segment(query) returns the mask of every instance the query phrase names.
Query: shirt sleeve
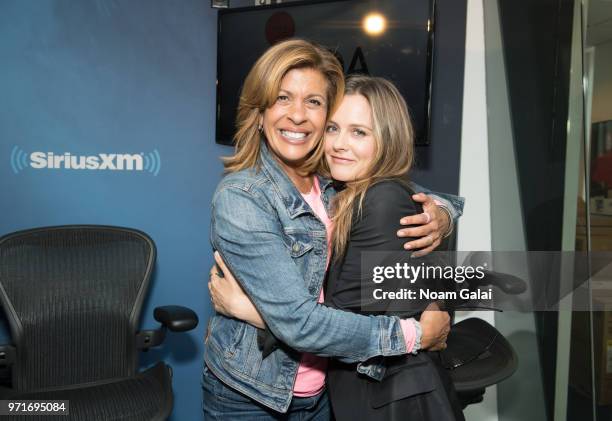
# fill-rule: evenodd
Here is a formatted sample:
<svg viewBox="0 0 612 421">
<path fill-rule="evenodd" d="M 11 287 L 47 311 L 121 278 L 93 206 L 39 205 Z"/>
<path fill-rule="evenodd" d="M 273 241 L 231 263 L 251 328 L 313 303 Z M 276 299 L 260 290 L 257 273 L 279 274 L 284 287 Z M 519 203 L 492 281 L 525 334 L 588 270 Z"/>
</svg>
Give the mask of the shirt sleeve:
<svg viewBox="0 0 612 421">
<path fill-rule="evenodd" d="M 465 202 L 465 198 L 458 196 L 446 193 L 434 192 L 427 188 L 413 182 L 409 182 L 410 188 L 416 193 L 424 193 L 431 196 L 435 200 L 437 205 L 445 208 L 449 213 L 451 217 L 451 222 L 455 225 L 462 214 Z"/>
<path fill-rule="evenodd" d="M 401 319 L 400 322 L 404 336 L 407 352 L 414 354 L 420 349 L 421 343 L 422 332 L 419 321 L 413 318 L 408 319 Z"/>
</svg>

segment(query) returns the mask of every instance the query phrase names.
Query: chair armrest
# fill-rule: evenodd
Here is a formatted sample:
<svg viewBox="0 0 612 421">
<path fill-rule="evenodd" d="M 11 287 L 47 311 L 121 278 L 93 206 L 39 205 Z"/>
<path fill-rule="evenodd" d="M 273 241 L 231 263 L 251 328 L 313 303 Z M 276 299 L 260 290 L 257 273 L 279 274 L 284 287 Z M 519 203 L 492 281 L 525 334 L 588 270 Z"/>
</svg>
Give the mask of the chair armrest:
<svg viewBox="0 0 612 421">
<path fill-rule="evenodd" d="M 528 286 L 526 281 L 518 277 L 510 274 L 492 271 L 487 269 L 483 271 L 485 276 L 480 280 L 476 279 L 470 281 L 470 286 L 475 287 L 491 285 L 500 289 L 505 293 L 511 295 L 519 295 L 526 291 Z M 481 266 L 486 267 L 488 262 L 490 262 L 492 258 L 491 252 L 471 252 L 466 258 L 464 264 L 474 267 Z"/>
<path fill-rule="evenodd" d="M 187 307 L 172 305 L 168 306 L 162 306 L 154 309 L 154 316 L 155 320 L 161 323 L 165 327 L 174 332 L 182 332 L 194 329 L 198 324 L 198 318 L 195 312 Z"/>
<path fill-rule="evenodd" d="M 0 348 L 0 366 L 11 366 L 15 362 L 16 356 L 16 348 L 12 345 L 2 345 Z"/>
<path fill-rule="evenodd" d="M 181 306 L 176 306 L 175 305 L 158 307 L 154 309 L 154 319 L 162 324 L 161 328 L 156 330 L 144 330 L 137 333 L 136 338 L 138 349 L 145 351 L 152 347 L 160 345 L 165 339 L 167 329 L 176 332 L 184 332 L 194 329 L 198 324 L 198 318 L 195 312 L 188 308 Z"/>
<path fill-rule="evenodd" d="M 521 294 L 527 290 L 527 283 L 523 280 L 513 275 L 509 274 L 485 270 L 483 271 L 485 276 L 477 284 L 483 286 L 489 285 L 498 287 L 505 293 L 511 295 L 517 295 Z"/>
<path fill-rule="evenodd" d="M 156 330 L 145 330 L 141 331 L 136 334 L 137 349 L 144 351 L 146 351 L 150 348 L 160 345 L 165 340 L 166 330 L 164 326 L 160 329 Z"/>
</svg>

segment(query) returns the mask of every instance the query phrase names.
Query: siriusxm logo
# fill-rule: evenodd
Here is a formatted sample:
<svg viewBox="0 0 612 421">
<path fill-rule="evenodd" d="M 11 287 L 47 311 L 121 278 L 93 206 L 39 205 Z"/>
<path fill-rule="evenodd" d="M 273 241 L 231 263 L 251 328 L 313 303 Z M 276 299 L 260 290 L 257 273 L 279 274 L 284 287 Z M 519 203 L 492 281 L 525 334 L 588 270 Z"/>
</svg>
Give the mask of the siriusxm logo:
<svg viewBox="0 0 612 421">
<path fill-rule="evenodd" d="M 32 168 L 39 169 L 47 168 L 52 169 L 77 169 L 100 170 L 130 170 L 143 171 L 143 156 L 136 154 L 132 155 L 128 154 L 103 154 L 88 156 L 77 156 L 66 153 L 62 155 L 56 155 L 51 152 L 33 152 L 30 156 L 30 165 Z"/>
<path fill-rule="evenodd" d="M 102 170 L 115 171 L 145 171 L 157 176 L 161 167 L 161 161 L 159 153 L 156 149 L 149 153 L 131 154 L 112 154 L 102 153 L 95 155 L 74 155 L 70 153 L 58 154 L 51 152 L 32 152 L 29 155 L 15 145 L 12 151 L 10 159 L 11 167 L 14 173 L 17 174 L 27 168 L 38 169 L 69 170 L 94 170 L 98 171 Z"/>
</svg>

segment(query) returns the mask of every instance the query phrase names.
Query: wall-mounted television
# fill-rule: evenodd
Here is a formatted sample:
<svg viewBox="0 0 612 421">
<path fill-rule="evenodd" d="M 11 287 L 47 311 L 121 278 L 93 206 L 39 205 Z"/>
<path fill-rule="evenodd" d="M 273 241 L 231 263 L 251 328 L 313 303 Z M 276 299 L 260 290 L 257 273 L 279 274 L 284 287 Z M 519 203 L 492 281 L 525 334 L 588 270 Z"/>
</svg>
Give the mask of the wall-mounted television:
<svg viewBox="0 0 612 421">
<path fill-rule="evenodd" d="M 404 97 L 410 109 L 414 123 L 417 145 L 429 144 L 430 107 L 433 54 L 435 0 L 333 0 L 329 1 L 298 1 L 273 5 L 219 10 L 218 19 L 216 143 L 231 145 L 235 127 L 235 119 L 239 96 L 243 81 L 254 62 L 268 47 L 281 40 L 293 37 L 309 39 L 325 46 L 336 52 L 343 63 L 345 73 L 359 72 L 386 78 L 394 82 Z M 384 32 L 375 35 L 369 34 L 364 27 L 365 18 L 377 14 L 383 17 L 385 24 Z"/>
</svg>

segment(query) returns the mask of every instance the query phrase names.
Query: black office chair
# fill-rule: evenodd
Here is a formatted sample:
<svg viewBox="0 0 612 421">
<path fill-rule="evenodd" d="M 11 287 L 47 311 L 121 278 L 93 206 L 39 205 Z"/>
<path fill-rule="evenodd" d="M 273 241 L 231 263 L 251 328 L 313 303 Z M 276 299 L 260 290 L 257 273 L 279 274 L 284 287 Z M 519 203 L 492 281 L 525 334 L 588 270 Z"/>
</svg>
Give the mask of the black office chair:
<svg viewBox="0 0 612 421">
<path fill-rule="evenodd" d="M 448 370 L 463 409 L 471 404 L 482 402 L 487 387 L 494 385 L 510 377 L 518 369 L 518 357 L 512 346 L 498 330 L 482 319 L 476 318 L 468 318 L 452 326 L 447 341 L 447 348 L 441 352 L 441 362 Z M 492 286 L 509 296 L 523 293 L 527 288 L 526 282 L 512 275 L 485 270 L 485 275 L 483 279 L 471 282 L 470 288 L 474 290 L 483 286 Z M 466 262 L 474 268 L 479 265 L 471 255 L 471 261 Z"/>
<path fill-rule="evenodd" d="M 513 375 L 518 366 L 518 358 L 512 346 L 500 332 L 484 320 L 476 318 L 468 318 L 452 326 L 451 331 L 447 339 L 447 349 L 441 352 L 442 363 L 448 370 L 461 404 L 463 408 L 483 401 L 486 388 L 502 381 Z"/>
<path fill-rule="evenodd" d="M 0 346 L 0 365 L 10 366 L 12 386 L 0 388 L 0 399 L 21 400 L 69 400 L 69 416 L 59 418 L 69 420 L 162 420 L 168 417 L 172 409 L 171 368 L 162 362 L 141 372 L 137 369 L 139 351 L 158 345 L 163 341 L 166 330 L 187 331 L 197 326 L 198 318 L 192 310 L 177 306 L 157 307 L 154 312 L 155 319 L 162 324 L 160 329 L 137 332 L 142 304 L 147 292 L 156 257 L 155 245 L 149 236 L 136 230 L 103 226 L 60 226 L 16 232 L 0 238 L 0 301 L 10 326 L 13 344 Z M 23 420 L 44 419 L 48 416 L 23 416 Z M 57 420 L 57 416 L 49 415 L 48 419 Z"/>
</svg>

